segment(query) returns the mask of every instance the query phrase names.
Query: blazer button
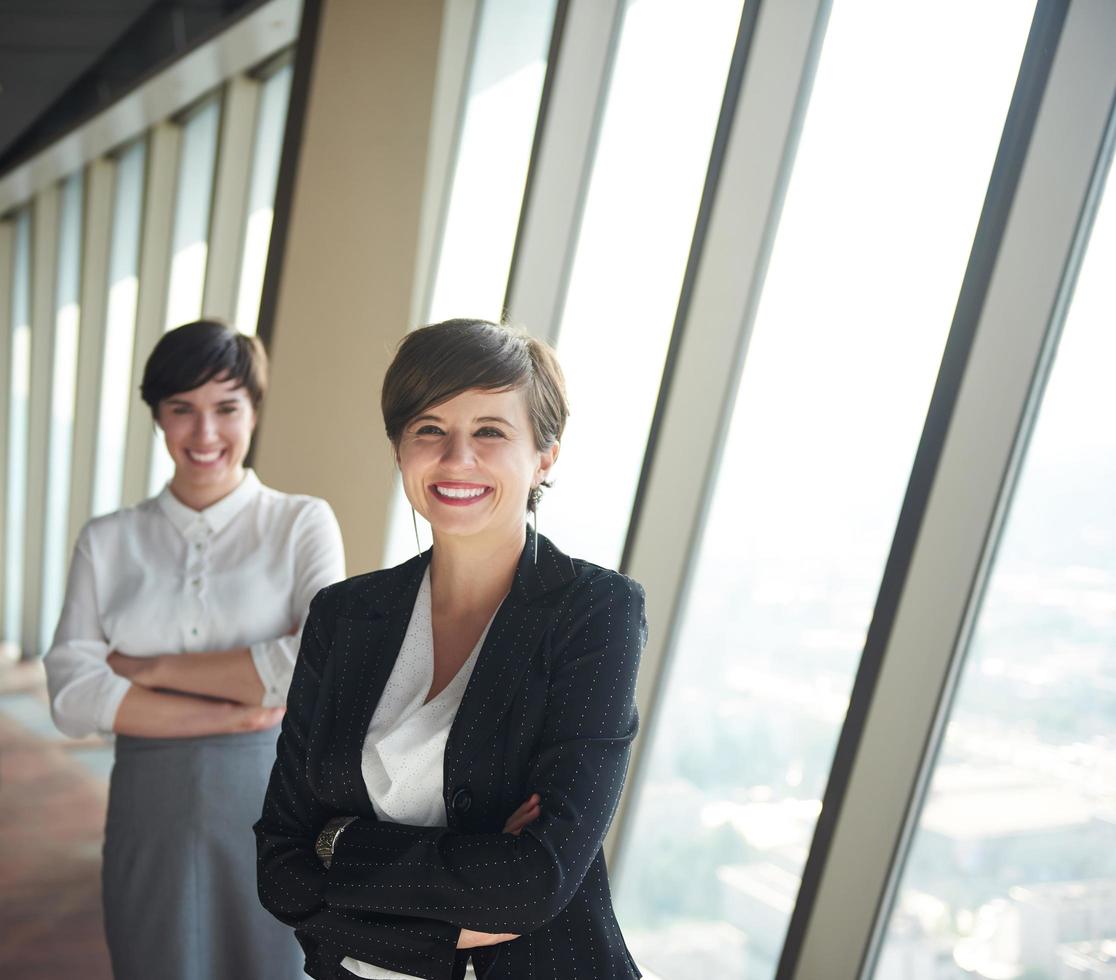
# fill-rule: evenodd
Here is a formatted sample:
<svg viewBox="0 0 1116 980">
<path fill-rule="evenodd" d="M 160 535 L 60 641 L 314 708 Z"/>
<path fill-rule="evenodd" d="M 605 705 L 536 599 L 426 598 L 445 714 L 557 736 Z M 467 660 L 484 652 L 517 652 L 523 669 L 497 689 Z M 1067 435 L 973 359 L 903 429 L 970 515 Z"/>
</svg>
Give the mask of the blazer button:
<svg viewBox="0 0 1116 980">
<path fill-rule="evenodd" d="M 471 792 L 468 788 L 463 786 L 458 788 L 454 793 L 451 802 L 452 809 L 459 814 L 467 813 L 471 806 L 472 802 L 472 796 Z"/>
</svg>

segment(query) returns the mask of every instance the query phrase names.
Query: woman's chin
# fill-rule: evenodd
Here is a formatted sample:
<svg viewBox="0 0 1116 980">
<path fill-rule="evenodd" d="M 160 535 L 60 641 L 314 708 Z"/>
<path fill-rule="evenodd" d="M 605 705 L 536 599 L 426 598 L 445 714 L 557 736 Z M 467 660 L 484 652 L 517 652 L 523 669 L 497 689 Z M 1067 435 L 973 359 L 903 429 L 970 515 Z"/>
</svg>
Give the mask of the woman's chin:
<svg viewBox="0 0 1116 980">
<path fill-rule="evenodd" d="M 427 517 L 436 538 L 467 540 L 478 540 L 482 539 L 501 540 L 505 538 L 512 539 L 523 535 L 524 522 L 499 518 L 490 514 L 469 519 L 466 515 L 452 516 L 446 520 L 440 515 L 435 515 L 433 520 Z"/>
<path fill-rule="evenodd" d="M 199 487 L 217 487 L 238 482 L 242 467 L 230 466 L 226 460 L 222 459 L 219 465 L 198 464 L 188 460 L 176 466 L 175 475 L 176 479 L 186 484 Z"/>
</svg>

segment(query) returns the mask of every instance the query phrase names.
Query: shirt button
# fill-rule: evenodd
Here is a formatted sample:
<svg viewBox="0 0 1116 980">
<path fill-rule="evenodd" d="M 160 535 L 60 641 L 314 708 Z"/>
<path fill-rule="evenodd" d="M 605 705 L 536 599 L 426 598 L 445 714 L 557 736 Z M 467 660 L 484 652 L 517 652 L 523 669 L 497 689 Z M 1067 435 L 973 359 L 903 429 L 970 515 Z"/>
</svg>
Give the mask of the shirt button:
<svg viewBox="0 0 1116 980">
<path fill-rule="evenodd" d="M 191 631 L 192 635 L 193 635 L 197 636 L 198 632 L 197 628 L 193 628 Z"/>
<path fill-rule="evenodd" d="M 204 542 L 196 542 L 195 545 L 196 550 L 202 550 L 204 547 Z"/>
<path fill-rule="evenodd" d="M 467 813 L 471 807 L 472 801 L 472 794 L 468 787 L 463 786 L 457 789 L 454 793 L 451 802 L 451 806 L 453 810 L 460 814 Z"/>
<path fill-rule="evenodd" d="M 201 578 L 195 578 L 192 580 L 192 584 L 196 587 L 200 587 L 201 585 Z"/>
</svg>

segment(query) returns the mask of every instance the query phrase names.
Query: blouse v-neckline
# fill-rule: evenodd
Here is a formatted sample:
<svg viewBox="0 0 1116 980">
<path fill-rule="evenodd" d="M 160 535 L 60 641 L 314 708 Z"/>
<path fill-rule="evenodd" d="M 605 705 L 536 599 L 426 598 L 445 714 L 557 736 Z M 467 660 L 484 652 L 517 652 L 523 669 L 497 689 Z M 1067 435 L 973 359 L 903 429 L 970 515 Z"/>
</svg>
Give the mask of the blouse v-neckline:
<svg viewBox="0 0 1116 980">
<path fill-rule="evenodd" d="M 471 673 L 502 600 L 485 625 L 466 659 L 462 662 L 444 687 L 432 696 L 428 697 L 435 673 L 435 645 L 433 623 L 432 592 L 429 565 L 425 571 L 411 618 L 421 616 L 420 630 L 428 639 L 428 655 L 425 659 L 425 691 L 422 702 L 416 710 L 420 711 L 443 700 L 461 688 L 455 699 L 459 703 Z M 459 683 L 463 678 L 465 683 Z"/>
</svg>

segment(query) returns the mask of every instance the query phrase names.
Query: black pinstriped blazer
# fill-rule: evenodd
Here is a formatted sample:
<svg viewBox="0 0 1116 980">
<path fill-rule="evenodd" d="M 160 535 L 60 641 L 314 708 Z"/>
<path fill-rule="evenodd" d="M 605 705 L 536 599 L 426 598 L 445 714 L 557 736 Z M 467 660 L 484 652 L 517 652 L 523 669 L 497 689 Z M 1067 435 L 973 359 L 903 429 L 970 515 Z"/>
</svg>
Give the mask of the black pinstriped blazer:
<svg viewBox="0 0 1116 980">
<path fill-rule="evenodd" d="M 311 603 L 262 816 L 257 824 L 259 897 L 265 907 L 294 930 L 307 955 L 307 973 L 321 980 L 353 977 L 339 964 L 345 955 L 429 980 L 463 977 L 468 954 L 455 950 L 459 928 L 521 934 L 518 940 L 472 951 L 475 969 L 482 980 L 633 978 L 640 975 L 624 943 L 613 911 L 601 846 L 620 797 L 637 722 L 634 698 L 638 659 L 646 637 L 642 588 L 629 578 L 563 554 L 541 535 L 536 563 L 531 529 L 510 592 L 493 621 L 448 737 L 444 759 L 445 829 L 378 822 L 360 773 L 363 738 L 401 646 L 430 552 L 392 569 L 359 576 L 324 589 Z M 329 818 L 358 815 L 338 840 L 331 868 L 326 872 L 313 851 L 316 836 Z M 541 795 L 541 817 L 517 836 L 501 833 L 506 818 L 534 791 Z"/>
</svg>

